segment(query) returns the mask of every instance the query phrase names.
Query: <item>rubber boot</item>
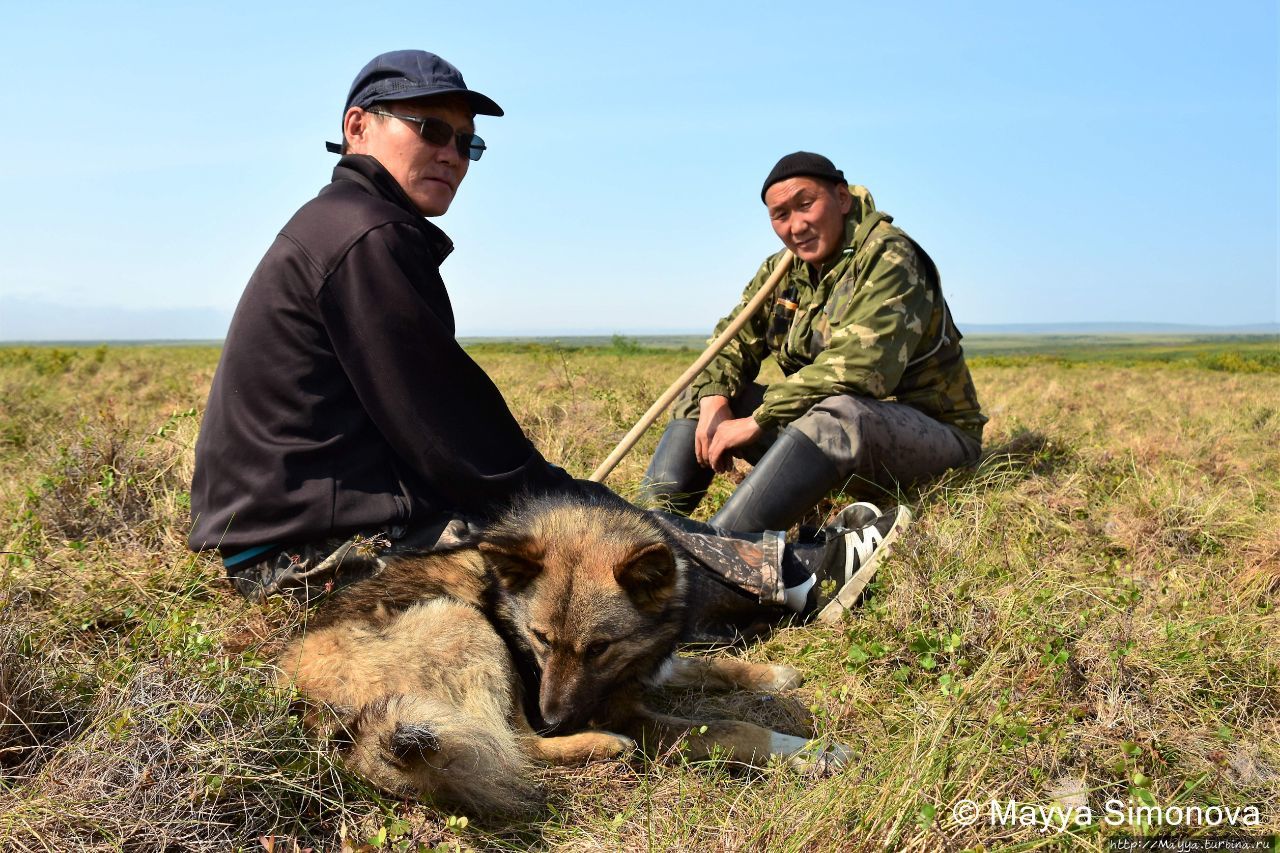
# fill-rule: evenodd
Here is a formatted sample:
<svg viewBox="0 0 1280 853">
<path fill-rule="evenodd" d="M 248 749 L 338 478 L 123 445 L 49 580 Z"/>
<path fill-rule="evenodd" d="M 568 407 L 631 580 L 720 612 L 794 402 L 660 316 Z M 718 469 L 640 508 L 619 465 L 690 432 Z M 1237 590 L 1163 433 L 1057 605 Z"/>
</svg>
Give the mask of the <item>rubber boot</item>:
<svg viewBox="0 0 1280 853">
<path fill-rule="evenodd" d="M 787 530 L 839 483 L 840 477 L 834 465 L 811 439 L 795 429 L 786 428 L 709 523 L 718 528 L 741 531 Z"/>
<path fill-rule="evenodd" d="M 668 425 L 657 447 L 643 478 L 638 500 L 641 505 L 659 508 L 670 508 L 671 512 L 687 515 L 695 509 L 705 495 L 715 472 L 698 464 L 695 451 L 695 435 L 698 421 L 691 419 L 674 419 Z"/>
</svg>

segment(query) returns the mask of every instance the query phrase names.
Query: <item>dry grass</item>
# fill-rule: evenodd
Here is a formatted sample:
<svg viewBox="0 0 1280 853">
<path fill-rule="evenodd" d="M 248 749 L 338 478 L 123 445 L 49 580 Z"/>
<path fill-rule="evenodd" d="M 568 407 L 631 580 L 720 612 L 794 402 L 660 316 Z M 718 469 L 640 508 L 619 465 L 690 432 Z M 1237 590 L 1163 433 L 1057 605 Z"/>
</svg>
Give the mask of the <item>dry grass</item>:
<svg viewBox="0 0 1280 853">
<path fill-rule="evenodd" d="M 7 518 L 0 567 L 0 847 L 6 850 L 446 849 L 800 850 L 1103 847 L 1116 828 L 1101 825 L 1105 801 L 1258 808 L 1261 824 L 1238 832 L 1280 833 L 1280 373 L 1231 371 L 1230 352 L 1170 365 L 978 360 L 977 381 L 992 418 L 984 463 L 906 496 L 920 517 L 877 578 L 866 606 L 844 626 L 789 628 L 743 654 L 795 664 L 809 676 L 807 686 L 784 697 L 672 695 L 671 706 L 698 713 L 736 715 L 793 732 L 831 736 L 859 746 L 854 762 L 837 777 L 813 782 L 771 770 L 748 780 L 717 767 L 636 761 L 545 773 L 554 808 L 537 824 L 490 825 L 379 797 L 303 740 L 288 697 L 273 689 L 266 659 L 299 616 L 283 605 L 254 609 L 228 592 L 214 560 L 185 552 L 191 448 L 217 353 L 209 349 L 0 350 L 0 502 Z M 689 358 L 679 353 L 480 347 L 476 351 L 545 455 L 584 477 Z M 959 825 L 950 810 L 959 799 L 1011 798 L 1045 806 L 1082 787 L 1096 822 L 1067 836 L 1031 826 Z M 633 491 L 658 436 L 655 429 L 610 479 L 623 494 Z"/>
</svg>

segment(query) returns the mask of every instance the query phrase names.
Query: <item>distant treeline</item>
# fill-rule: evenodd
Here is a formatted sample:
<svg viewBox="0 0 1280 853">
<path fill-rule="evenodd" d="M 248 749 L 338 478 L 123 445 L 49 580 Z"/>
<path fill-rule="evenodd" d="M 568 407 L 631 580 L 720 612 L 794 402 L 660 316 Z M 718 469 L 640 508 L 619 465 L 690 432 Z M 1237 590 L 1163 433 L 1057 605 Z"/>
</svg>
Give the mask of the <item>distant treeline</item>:
<svg viewBox="0 0 1280 853">
<path fill-rule="evenodd" d="M 964 337 L 963 346 L 974 366 L 1014 366 L 1054 363 L 1068 365 L 1104 362 L 1115 365 L 1170 365 L 1236 372 L 1280 372 L 1280 335 L 1151 335 L 1129 334 L 1074 335 L 972 335 Z M 705 339 L 691 336 L 613 336 L 586 337 L 505 339 L 461 339 L 468 350 L 489 353 L 523 353 L 593 349 L 625 355 L 658 354 L 668 355 L 674 351 L 700 352 L 706 345 Z"/>
<path fill-rule="evenodd" d="M 974 366 L 1086 365 L 1094 362 L 1125 366 L 1151 366 L 1168 365 L 1233 372 L 1280 373 L 1280 335 L 1153 335 L 1129 334 L 1069 335 L 997 335 L 977 334 L 964 336 L 963 347 Z M 467 350 L 478 353 L 508 354 L 592 351 L 627 356 L 688 354 L 690 360 L 707 346 L 703 337 L 684 335 L 637 336 L 616 335 L 512 338 L 463 338 L 459 340 Z M 62 373 L 74 364 L 100 364 L 109 348 L 136 348 L 188 350 L 200 347 L 219 348 L 219 342 L 137 342 L 28 344 L 0 344 L 0 366 L 27 364 L 44 374 Z"/>
</svg>

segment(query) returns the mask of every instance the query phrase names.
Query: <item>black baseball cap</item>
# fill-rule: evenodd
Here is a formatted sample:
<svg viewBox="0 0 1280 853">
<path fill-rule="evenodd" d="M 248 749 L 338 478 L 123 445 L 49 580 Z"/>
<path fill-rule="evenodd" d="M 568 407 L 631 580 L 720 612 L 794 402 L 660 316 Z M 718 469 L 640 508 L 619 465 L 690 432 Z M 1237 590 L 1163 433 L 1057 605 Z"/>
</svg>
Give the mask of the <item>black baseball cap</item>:
<svg viewBox="0 0 1280 853">
<path fill-rule="evenodd" d="M 800 176 L 812 177 L 838 184 L 847 184 L 844 173 L 835 167 L 831 160 L 820 154 L 800 151 L 782 157 L 773 168 L 767 177 L 761 191 L 762 202 L 768 189 L 774 184 L 787 179 Z"/>
<path fill-rule="evenodd" d="M 376 103 L 403 100 L 440 95 L 456 95 L 462 98 L 477 115 L 503 116 L 504 112 L 496 102 L 481 93 L 468 89 L 459 70 L 444 59 L 432 53 L 420 50 L 401 50 L 381 54 L 369 62 L 357 75 L 348 94 L 343 114 L 352 107 L 366 109 Z M 342 147 L 334 143 L 325 143 L 330 152 L 338 153 Z"/>
</svg>

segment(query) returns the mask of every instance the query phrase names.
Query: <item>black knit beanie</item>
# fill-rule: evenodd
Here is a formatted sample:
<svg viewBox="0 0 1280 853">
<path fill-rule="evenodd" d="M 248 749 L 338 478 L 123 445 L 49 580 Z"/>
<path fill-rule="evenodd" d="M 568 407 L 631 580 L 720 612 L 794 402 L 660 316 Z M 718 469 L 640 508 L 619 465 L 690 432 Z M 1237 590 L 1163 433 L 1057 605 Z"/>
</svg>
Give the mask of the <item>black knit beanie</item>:
<svg viewBox="0 0 1280 853">
<path fill-rule="evenodd" d="M 769 187 L 778 182 L 798 176 L 813 177 L 840 184 L 847 183 L 842 171 L 838 170 L 829 159 L 819 154 L 801 151 L 786 155 L 779 160 L 767 177 L 761 191 L 762 202 Z"/>
</svg>

